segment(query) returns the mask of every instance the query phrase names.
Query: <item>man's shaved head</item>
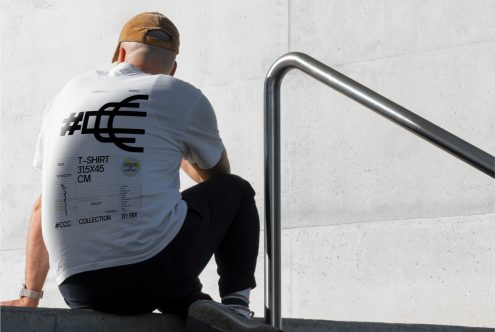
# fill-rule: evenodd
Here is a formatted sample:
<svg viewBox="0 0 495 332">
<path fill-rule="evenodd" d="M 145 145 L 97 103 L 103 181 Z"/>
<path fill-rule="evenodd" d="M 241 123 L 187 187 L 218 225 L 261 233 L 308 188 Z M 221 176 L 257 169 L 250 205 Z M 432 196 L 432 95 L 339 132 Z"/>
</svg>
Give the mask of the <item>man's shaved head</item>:
<svg viewBox="0 0 495 332">
<path fill-rule="evenodd" d="M 153 74 L 170 74 L 174 69 L 175 65 L 176 53 L 168 49 L 152 45 L 145 44 L 137 42 L 121 42 L 120 47 L 125 50 L 125 55 L 123 59 L 119 58 L 120 62 L 124 61 L 132 64 L 141 69 L 145 72 Z M 148 32 L 147 36 L 165 41 L 170 41 L 171 37 L 162 31 L 156 30 Z"/>
</svg>

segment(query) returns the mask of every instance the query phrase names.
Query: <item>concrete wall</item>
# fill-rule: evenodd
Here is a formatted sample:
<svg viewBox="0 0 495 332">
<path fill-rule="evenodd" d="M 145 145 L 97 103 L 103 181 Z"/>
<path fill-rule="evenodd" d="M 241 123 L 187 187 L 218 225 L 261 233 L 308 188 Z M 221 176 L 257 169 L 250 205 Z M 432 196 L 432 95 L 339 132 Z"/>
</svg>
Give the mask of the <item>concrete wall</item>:
<svg viewBox="0 0 495 332">
<path fill-rule="evenodd" d="M 210 99 L 217 112 L 220 129 L 230 155 L 233 170 L 251 181 L 258 193 L 257 200 L 263 214 L 262 133 L 262 100 L 264 75 L 275 58 L 289 51 L 305 52 L 494 155 L 495 151 L 495 2 L 490 0 L 364 0 L 194 1 L 121 1 L 1 0 L 2 63 L 1 68 L 1 243 L 0 298 L 14 297 L 23 278 L 24 246 L 30 207 L 40 189 L 40 174 L 32 169 L 31 162 L 43 107 L 71 76 L 93 68 L 108 69 L 119 30 L 128 17 L 145 10 L 158 10 L 170 16 L 181 30 L 182 42 L 177 76 L 199 86 Z M 321 319 L 495 326 L 495 188 L 493 180 L 373 113 L 297 72 L 289 73 L 282 88 L 283 162 L 283 316 Z M 263 263 L 260 255 L 258 271 L 259 286 L 253 295 L 253 306 L 258 315 L 263 313 Z M 44 306 L 65 307 L 50 274 Z M 210 265 L 204 273 L 205 288 L 216 295 L 215 266 Z M 183 188 L 192 184 L 183 177 Z"/>
</svg>

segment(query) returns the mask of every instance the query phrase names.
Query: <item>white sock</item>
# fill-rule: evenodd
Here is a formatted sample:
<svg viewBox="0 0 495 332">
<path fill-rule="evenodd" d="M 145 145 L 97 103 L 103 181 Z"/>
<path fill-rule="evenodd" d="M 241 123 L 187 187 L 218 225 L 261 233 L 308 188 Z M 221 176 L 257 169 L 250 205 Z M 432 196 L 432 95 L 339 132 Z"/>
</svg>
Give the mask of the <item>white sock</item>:
<svg viewBox="0 0 495 332">
<path fill-rule="evenodd" d="M 232 304 L 248 307 L 250 302 L 249 300 L 251 288 L 246 289 L 234 292 L 227 295 L 222 298 L 222 303 L 227 305 Z"/>
<path fill-rule="evenodd" d="M 251 314 L 249 307 L 250 288 L 246 288 L 248 289 L 241 290 L 227 295 L 222 298 L 222 303 L 228 306 L 235 311 L 240 314 L 244 316 L 249 318 Z"/>
</svg>

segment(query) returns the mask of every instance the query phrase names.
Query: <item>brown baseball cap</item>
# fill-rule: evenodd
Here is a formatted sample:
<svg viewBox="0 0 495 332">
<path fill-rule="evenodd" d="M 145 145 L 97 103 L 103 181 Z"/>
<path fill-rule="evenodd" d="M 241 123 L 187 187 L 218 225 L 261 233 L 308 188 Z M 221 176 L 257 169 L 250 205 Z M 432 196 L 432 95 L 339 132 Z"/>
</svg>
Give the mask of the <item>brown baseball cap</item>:
<svg viewBox="0 0 495 332">
<path fill-rule="evenodd" d="M 157 46 L 171 50 L 177 54 L 179 53 L 179 46 L 180 44 L 179 33 L 176 27 L 167 17 L 160 13 L 156 12 L 144 12 L 133 17 L 123 27 L 119 37 L 118 44 L 113 57 L 112 62 L 116 62 L 118 58 L 120 43 L 125 41 L 136 42 Z M 165 41 L 147 34 L 156 30 L 162 31 L 171 37 L 171 41 Z"/>
</svg>

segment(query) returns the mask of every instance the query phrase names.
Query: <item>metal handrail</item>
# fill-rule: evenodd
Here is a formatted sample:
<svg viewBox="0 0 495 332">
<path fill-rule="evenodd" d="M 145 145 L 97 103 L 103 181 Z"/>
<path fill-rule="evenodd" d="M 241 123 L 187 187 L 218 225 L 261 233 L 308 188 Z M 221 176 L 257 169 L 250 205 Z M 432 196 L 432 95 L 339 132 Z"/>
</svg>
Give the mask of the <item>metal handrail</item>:
<svg viewBox="0 0 495 332">
<path fill-rule="evenodd" d="M 491 155 L 452 134 L 388 99 L 305 54 L 296 52 L 286 54 L 278 59 L 271 67 L 265 79 L 264 92 L 264 114 L 265 148 L 264 155 L 265 192 L 265 321 L 281 329 L 281 225 L 280 200 L 280 88 L 283 77 L 291 69 L 296 68 L 390 120 L 490 176 L 495 178 L 495 158 Z"/>
</svg>

